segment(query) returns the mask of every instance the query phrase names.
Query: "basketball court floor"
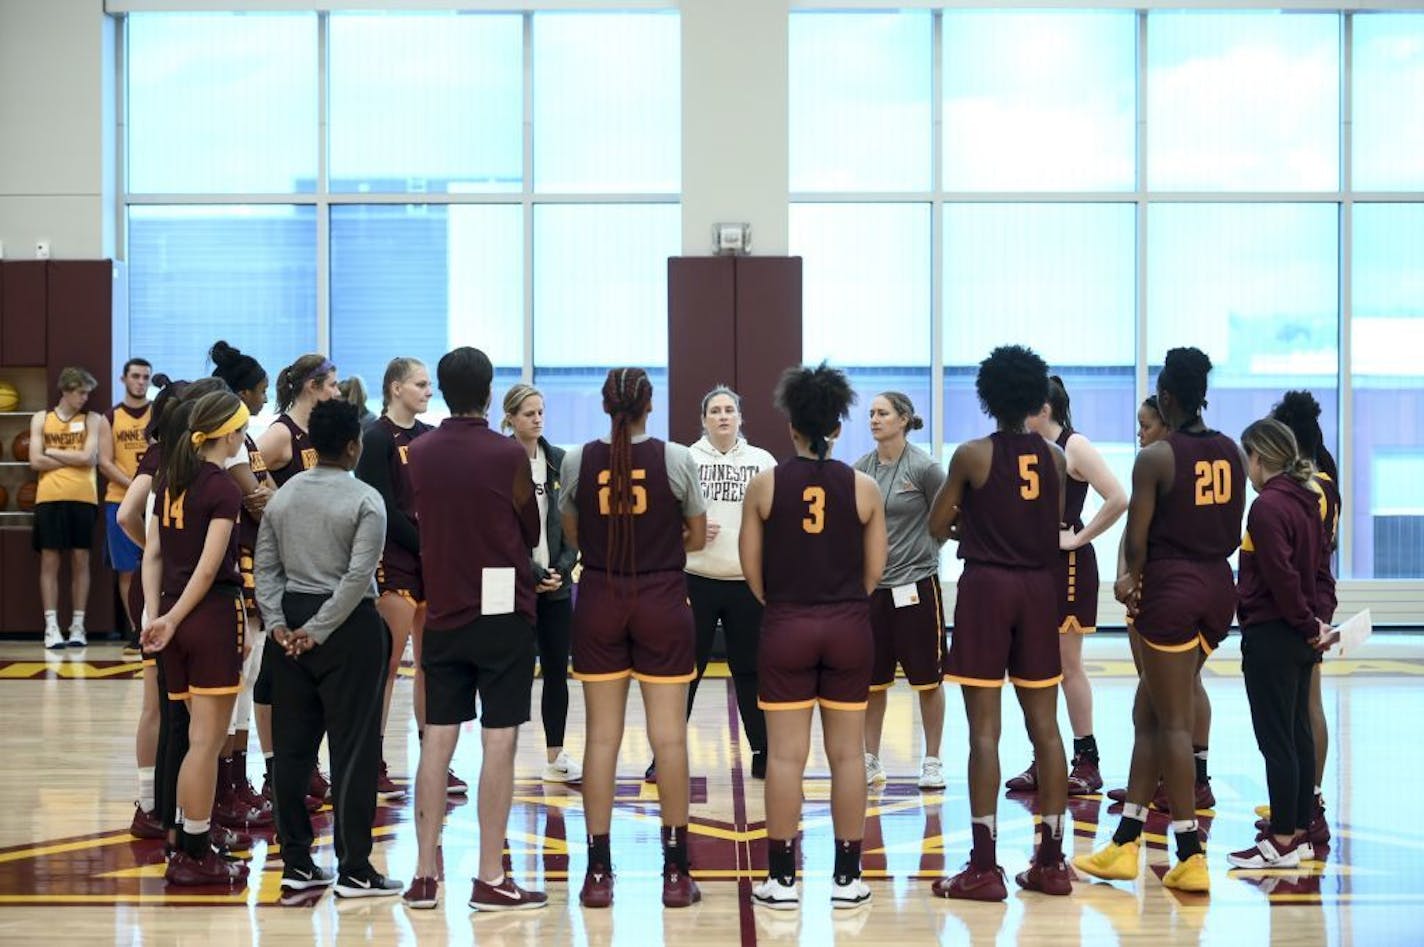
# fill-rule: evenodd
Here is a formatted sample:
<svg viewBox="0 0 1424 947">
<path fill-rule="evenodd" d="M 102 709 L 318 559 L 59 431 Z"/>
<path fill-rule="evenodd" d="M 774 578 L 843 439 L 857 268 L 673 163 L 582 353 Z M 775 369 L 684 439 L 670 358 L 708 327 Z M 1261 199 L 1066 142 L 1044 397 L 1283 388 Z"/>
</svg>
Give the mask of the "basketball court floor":
<svg viewBox="0 0 1424 947">
<path fill-rule="evenodd" d="M 1207 687 L 1215 707 L 1210 762 L 1217 807 L 1199 814 L 1209 832 L 1210 896 L 1179 895 L 1160 885 L 1168 863 L 1162 815 L 1149 822 L 1147 870 L 1136 883 L 1078 883 L 1069 899 L 1012 891 L 1006 904 L 953 903 L 930 896 L 931 881 L 966 861 L 969 843 L 964 724 L 957 689 L 950 687 L 944 756 L 949 784 L 941 793 L 915 789 L 920 751 L 913 696 L 903 682 L 891 691 L 884 754 L 891 781 L 870 795 L 864 864 L 876 898 L 863 911 L 833 914 L 828 904 L 831 857 L 827 768 L 814 752 L 805 786 L 803 906 L 799 913 L 768 912 L 748 906 L 749 886 L 764 873 L 762 784 L 753 780 L 724 667 L 702 687 L 689 733 L 692 780 L 691 859 L 705 899 L 687 911 L 661 909 L 656 789 L 640 780 L 647 760 L 641 705 L 632 697 L 612 830 L 618 895 L 610 911 L 584 911 L 576 903 L 584 862 L 584 825 L 578 788 L 541 784 L 542 734 L 537 722 L 523 729 L 510 844 L 518 881 L 549 890 L 549 908 L 521 914 L 473 915 L 465 904 L 477 858 L 475 801 L 451 800 L 444 840 L 446 882 L 437 911 L 408 911 L 398 899 L 339 901 L 330 894 L 284 904 L 266 840 L 254 844 L 251 879 L 244 890 L 171 889 L 164 884 L 161 843 L 133 841 L 126 832 L 134 795 L 132 735 L 141 700 L 136 664 L 122 660 L 116 643 L 53 656 L 33 644 L 0 644 L 0 942 L 241 945 L 307 943 L 569 945 L 732 944 L 1017 944 L 1386 945 L 1424 942 L 1424 824 L 1414 803 L 1424 786 L 1419 737 L 1424 704 L 1424 636 L 1383 633 L 1355 657 L 1327 662 L 1324 692 L 1332 739 L 1325 791 L 1333 840 L 1317 860 L 1291 872 L 1229 872 L 1224 853 L 1252 843 L 1255 805 L 1266 802 L 1263 766 L 1253 740 L 1235 638 L 1207 664 Z M 1135 680 L 1124 637 L 1100 633 L 1086 648 L 1096 696 L 1097 732 L 1108 786 L 1124 784 L 1130 739 L 1128 712 Z M 395 878 L 410 879 L 416 854 L 411 802 L 400 799 L 379 808 L 374 862 Z M 1001 799 L 999 854 L 1009 877 L 1028 863 L 1034 821 L 1032 796 Z M 410 716 L 410 683 L 398 685 L 385 754 L 397 779 L 414 767 L 418 749 Z M 1111 833 L 1117 817 L 1105 797 L 1075 799 L 1073 851 L 1084 853 Z M 1002 760 L 1006 777 L 1028 762 L 1027 743 L 1012 704 L 1006 706 Z M 479 771 L 479 734 L 467 728 L 455 760 L 455 770 L 474 785 Z M 575 756 L 581 748 L 582 697 L 573 683 L 568 743 Z M 318 822 L 319 858 L 331 863 L 328 809 Z"/>
</svg>

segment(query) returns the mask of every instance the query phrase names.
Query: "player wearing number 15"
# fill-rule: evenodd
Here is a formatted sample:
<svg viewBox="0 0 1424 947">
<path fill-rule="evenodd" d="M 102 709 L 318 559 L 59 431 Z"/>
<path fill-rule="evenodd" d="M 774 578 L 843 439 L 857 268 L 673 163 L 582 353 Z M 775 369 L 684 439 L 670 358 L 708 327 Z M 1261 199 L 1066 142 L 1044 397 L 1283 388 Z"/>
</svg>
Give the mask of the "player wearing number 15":
<svg viewBox="0 0 1424 947">
<path fill-rule="evenodd" d="M 1115 593 L 1133 618 L 1131 642 L 1142 669 L 1134 710 L 1135 743 L 1122 820 L 1109 846 L 1074 861 L 1081 870 L 1101 878 L 1129 879 L 1137 876 L 1139 841 L 1159 771 L 1170 806 L 1179 863 L 1162 879 L 1165 886 L 1204 893 L 1210 885 L 1195 816 L 1195 771 L 1192 736 L 1197 680 L 1204 658 L 1224 640 L 1236 607 L 1237 594 L 1228 558 L 1239 546 L 1246 480 L 1241 450 L 1229 437 L 1206 427 L 1201 416 L 1206 400 L 1210 359 L 1197 348 L 1169 349 L 1157 383 L 1158 410 L 1170 433 L 1141 451 L 1135 460 L 1124 544 L 1125 574 L 1116 581 Z"/>
<path fill-rule="evenodd" d="M 1061 671 L 1055 585 L 1059 532 L 1065 504 L 1066 461 L 1063 450 L 1026 428 L 1026 418 L 1039 411 L 1049 396 L 1047 365 L 1035 352 L 1021 346 L 1002 346 L 981 363 L 975 386 L 982 406 L 998 425 L 994 434 L 964 442 L 954 452 L 946 481 L 931 507 L 928 531 L 938 539 L 956 538 L 965 567 L 959 585 L 945 679 L 961 685 L 969 729 L 969 789 L 973 839 L 970 862 L 960 874 L 935 882 L 934 893 L 941 897 L 989 901 L 1004 901 L 1008 894 L 996 857 L 996 808 L 1000 774 L 998 753 L 1004 676 L 1015 686 L 1037 763 L 1041 838 L 1032 866 L 1015 878 L 1021 887 L 1051 895 L 1069 895 L 1071 875 L 1062 859 L 1068 771 L 1055 715 Z"/>
<path fill-rule="evenodd" d="M 642 368 L 611 369 L 602 390 L 603 404 L 612 421 L 610 436 L 569 450 L 562 463 L 560 507 L 566 538 L 581 550 L 584 566 L 573 617 L 572 660 L 574 677 L 583 682 L 587 724 L 583 793 L 590 854 L 580 900 L 584 907 L 610 907 L 614 893 L 609 838 L 617 756 L 621 742 L 630 677 L 640 682 L 657 770 L 664 854 L 663 902 L 666 907 L 687 907 L 701 896 L 688 871 L 686 831 L 689 799 L 685 710 L 688 684 L 695 676 L 695 632 L 684 570 L 687 553 L 705 546 L 706 509 L 695 461 L 686 447 L 646 436 L 646 421 L 652 406 L 652 386 Z"/>
</svg>

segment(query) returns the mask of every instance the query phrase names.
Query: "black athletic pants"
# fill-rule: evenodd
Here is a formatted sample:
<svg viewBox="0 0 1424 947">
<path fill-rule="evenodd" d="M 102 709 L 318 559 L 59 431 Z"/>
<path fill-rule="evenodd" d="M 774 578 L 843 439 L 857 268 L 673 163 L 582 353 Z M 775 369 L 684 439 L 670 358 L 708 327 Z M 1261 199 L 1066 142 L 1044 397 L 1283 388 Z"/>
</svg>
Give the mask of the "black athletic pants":
<svg viewBox="0 0 1424 947">
<path fill-rule="evenodd" d="M 570 653 L 572 610 L 572 598 L 567 596 L 556 600 L 542 594 L 537 597 L 536 641 L 542 682 L 541 715 L 546 747 L 563 746 L 568 708 L 568 668 Z"/>
<path fill-rule="evenodd" d="M 177 824 L 177 811 L 176 794 L 179 771 L 189 748 L 189 710 L 187 702 L 169 700 L 161 659 L 155 664 L 160 704 L 159 733 L 155 761 L 155 811 L 165 829 L 173 829 Z"/>
<path fill-rule="evenodd" d="M 754 752 L 765 752 L 767 748 L 765 716 L 757 703 L 757 673 L 759 641 L 763 609 L 744 580 L 719 580 L 688 574 L 687 582 L 696 628 L 696 677 L 689 686 L 686 715 L 690 718 L 699 683 L 708 663 L 719 619 L 723 628 L 728 661 L 734 685 L 742 724 L 750 746 Z"/>
<path fill-rule="evenodd" d="M 329 738 L 335 845 L 339 869 L 344 875 L 368 870 L 376 805 L 376 783 L 381 756 L 380 719 L 391 638 L 372 601 L 365 598 L 324 643 L 293 659 L 273 640 L 267 646 L 278 655 L 272 666 L 273 726 L 273 795 L 285 864 L 300 865 L 309 860 L 313 831 L 304 800 L 324 732 Z M 290 629 L 299 628 L 315 614 L 328 596 L 287 592 L 282 607 Z"/>
<path fill-rule="evenodd" d="M 1242 668 L 1257 744 L 1265 760 L 1271 811 L 1271 832 L 1288 836 L 1307 826 L 1314 811 L 1314 744 L 1309 715 L 1309 693 L 1316 652 L 1298 632 L 1281 622 L 1270 622 L 1243 628 Z"/>
</svg>

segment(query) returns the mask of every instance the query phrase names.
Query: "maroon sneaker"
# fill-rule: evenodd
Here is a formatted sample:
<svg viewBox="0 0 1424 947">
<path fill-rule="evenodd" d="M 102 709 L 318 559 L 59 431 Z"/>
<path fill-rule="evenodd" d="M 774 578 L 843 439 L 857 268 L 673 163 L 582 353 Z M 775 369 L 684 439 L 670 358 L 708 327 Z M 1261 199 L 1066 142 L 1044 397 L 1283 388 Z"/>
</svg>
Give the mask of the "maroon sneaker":
<svg viewBox="0 0 1424 947">
<path fill-rule="evenodd" d="M 382 759 L 377 777 L 376 792 L 378 799 L 391 799 L 405 796 L 405 790 L 393 782 L 389 775 L 387 763 Z"/>
<path fill-rule="evenodd" d="M 1125 803 L 1126 799 L 1127 791 L 1126 787 L 1109 789 L 1105 794 L 1109 800 L 1119 803 Z"/>
<path fill-rule="evenodd" d="M 975 867 L 971 864 L 966 864 L 961 872 L 951 877 L 936 880 L 931 889 L 936 896 L 947 898 L 983 901 L 1003 901 L 1007 899 L 1007 891 L 1003 869 L 997 866 L 991 869 Z"/>
<path fill-rule="evenodd" d="M 1204 782 L 1196 782 L 1194 789 L 1194 806 L 1196 810 L 1207 810 L 1214 809 L 1216 802 L 1209 780 Z M 1170 806 L 1164 784 L 1159 783 L 1157 790 L 1150 804 L 1151 808 L 1164 812 L 1170 813 Z"/>
<path fill-rule="evenodd" d="M 465 796 L 468 792 L 468 784 L 453 773 L 453 770 L 447 771 L 446 790 L 447 796 Z"/>
<path fill-rule="evenodd" d="M 1304 833 L 1305 839 L 1314 846 L 1324 846 L 1328 844 L 1331 838 L 1330 829 L 1326 821 L 1323 808 L 1317 808 L 1316 812 Z M 1260 832 L 1270 832 L 1270 820 L 1262 818 L 1255 821 L 1255 828 Z"/>
<path fill-rule="evenodd" d="M 246 772 L 235 767 L 233 771 L 233 782 L 234 794 L 250 807 L 266 813 L 272 813 L 271 800 L 258 793 L 250 781 Z"/>
<path fill-rule="evenodd" d="M 438 883 L 435 878 L 425 877 L 415 877 L 402 897 L 406 906 L 413 909 L 434 909 L 438 903 Z"/>
<path fill-rule="evenodd" d="M 211 825 L 210 836 L 213 846 L 221 853 L 248 852 L 252 848 L 253 842 L 251 836 L 221 824 L 215 823 Z"/>
<path fill-rule="evenodd" d="M 1037 791 L 1037 776 L 1036 761 L 1032 761 L 1025 771 L 1007 780 L 1004 786 L 1010 791 Z"/>
<path fill-rule="evenodd" d="M 1061 858 L 1054 866 L 1032 864 L 1029 869 L 1016 875 L 1016 883 L 1023 889 L 1056 896 L 1070 895 L 1072 891 L 1071 884 L 1074 875 Z"/>
<path fill-rule="evenodd" d="M 188 886 L 232 885 L 244 881 L 248 875 L 247 865 L 223 859 L 217 852 L 211 850 L 201 858 L 196 859 L 185 852 L 176 852 L 170 857 L 164 878 L 170 885 Z"/>
<path fill-rule="evenodd" d="M 1098 764 L 1079 757 L 1074 759 L 1071 771 L 1068 777 L 1068 794 L 1075 796 L 1089 795 L 1097 792 L 1102 788 L 1103 783 Z"/>
<path fill-rule="evenodd" d="M 324 804 L 323 800 L 311 795 L 306 795 L 303 800 L 308 813 L 314 813 L 320 810 Z M 259 796 L 266 801 L 268 809 L 272 807 L 273 793 L 270 778 L 265 778 Z"/>
<path fill-rule="evenodd" d="M 485 912 L 530 910 L 545 907 L 548 899 L 544 892 L 536 891 L 527 891 L 520 888 L 507 873 L 498 885 L 491 885 L 477 878 L 474 882 L 471 896 L 468 905 L 472 909 Z"/>
<path fill-rule="evenodd" d="M 579 895 L 579 901 L 582 906 L 588 908 L 608 908 L 612 905 L 614 886 L 614 874 L 611 868 L 600 866 L 592 866 L 586 873 L 582 888 Z"/>
<path fill-rule="evenodd" d="M 330 784 L 328 779 L 320 770 L 318 765 L 313 770 L 307 792 L 308 796 L 324 801 L 330 799 Z"/>
<path fill-rule="evenodd" d="M 157 840 L 166 839 L 166 834 L 162 822 L 154 812 L 145 812 L 139 804 L 135 802 L 135 811 L 129 829 L 130 834 L 135 838 Z"/>
<path fill-rule="evenodd" d="M 685 908 L 701 900 L 700 888 L 687 871 L 673 866 L 665 865 L 663 871 L 662 904 L 667 908 Z"/>
</svg>

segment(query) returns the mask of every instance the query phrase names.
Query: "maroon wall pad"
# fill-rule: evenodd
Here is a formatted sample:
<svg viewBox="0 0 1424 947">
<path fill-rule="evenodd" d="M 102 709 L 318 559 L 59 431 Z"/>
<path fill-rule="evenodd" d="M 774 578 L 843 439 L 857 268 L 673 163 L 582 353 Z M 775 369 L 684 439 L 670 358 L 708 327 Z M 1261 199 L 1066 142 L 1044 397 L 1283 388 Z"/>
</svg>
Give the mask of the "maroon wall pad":
<svg viewBox="0 0 1424 947">
<path fill-rule="evenodd" d="M 671 440 L 690 445 L 702 436 L 700 406 L 703 395 L 718 383 L 736 387 L 735 282 L 734 257 L 671 257 L 668 262 L 668 314 L 669 390 L 661 401 L 668 413 L 668 427 Z"/>
<path fill-rule="evenodd" d="M 743 412 L 756 443 L 783 460 L 791 455 L 792 449 L 781 418 L 771 402 L 776 384 L 785 368 L 802 363 L 802 261 L 800 257 L 741 257 L 736 260 L 736 338 L 737 368 L 736 385 L 743 400 Z"/>
<path fill-rule="evenodd" d="M 47 261 L 4 261 L 4 279 L 0 291 L 5 295 L 0 310 L 0 351 L 3 355 L 3 363 L 12 366 L 44 366 L 46 361 Z"/>
</svg>

